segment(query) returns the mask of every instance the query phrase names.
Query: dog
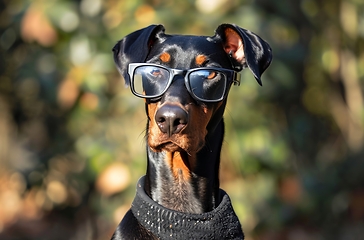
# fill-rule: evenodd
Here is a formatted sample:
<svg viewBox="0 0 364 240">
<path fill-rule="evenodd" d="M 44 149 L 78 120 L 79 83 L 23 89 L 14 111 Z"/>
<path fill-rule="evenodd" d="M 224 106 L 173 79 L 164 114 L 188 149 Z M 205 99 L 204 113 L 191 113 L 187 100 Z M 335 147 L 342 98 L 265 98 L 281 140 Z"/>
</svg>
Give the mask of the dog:
<svg viewBox="0 0 364 240">
<path fill-rule="evenodd" d="M 130 209 L 121 221 L 113 235 L 111 240 L 130 239 L 244 239 L 243 231 L 226 192 L 219 188 L 219 174 L 220 154 L 224 133 L 223 115 L 230 86 L 240 84 L 240 71 L 247 67 L 261 86 L 261 76 L 270 64 L 272 59 L 272 51 L 268 43 L 252 32 L 233 24 L 221 24 L 215 31 L 215 36 L 167 35 L 163 25 L 152 25 L 134 32 L 117 42 L 113 49 L 114 60 L 117 68 L 134 95 L 145 99 L 145 108 L 147 117 L 146 138 L 147 166 L 146 175 L 139 179 L 135 198 Z"/>
</svg>

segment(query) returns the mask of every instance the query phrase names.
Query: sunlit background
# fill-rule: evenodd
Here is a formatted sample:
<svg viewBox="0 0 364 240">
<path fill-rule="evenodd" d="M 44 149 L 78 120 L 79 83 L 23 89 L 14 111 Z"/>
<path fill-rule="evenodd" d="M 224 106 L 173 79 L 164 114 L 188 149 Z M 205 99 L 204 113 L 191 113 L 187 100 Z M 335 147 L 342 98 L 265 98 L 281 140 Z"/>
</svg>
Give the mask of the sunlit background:
<svg viewBox="0 0 364 240">
<path fill-rule="evenodd" d="M 145 173 L 146 162 L 144 137 L 146 120 L 143 100 L 133 97 L 114 66 L 111 50 L 116 41 L 133 31 L 153 23 L 163 23 L 168 33 L 211 35 L 220 23 L 235 23 L 256 33 L 268 41 L 273 49 L 274 58 L 270 68 L 263 74 L 263 88 L 258 85 L 249 71 L 245 71 L 241 87 L 232 87 L 225 115 L 226 128 L 220 177 L 222 188 L 228 192 L 242 224 L 247 240 L 342 240 L 361 239 L 364 234 L 364 116 L 363 95 L 364 73 L 364 2 L 359 0 L 230 0 L 83 0 L 77 1 L 55 0 L 0 0 L 0 240 L 59 240 L 109 239 L 133 199 L 137 179 Z"/>
</svg>

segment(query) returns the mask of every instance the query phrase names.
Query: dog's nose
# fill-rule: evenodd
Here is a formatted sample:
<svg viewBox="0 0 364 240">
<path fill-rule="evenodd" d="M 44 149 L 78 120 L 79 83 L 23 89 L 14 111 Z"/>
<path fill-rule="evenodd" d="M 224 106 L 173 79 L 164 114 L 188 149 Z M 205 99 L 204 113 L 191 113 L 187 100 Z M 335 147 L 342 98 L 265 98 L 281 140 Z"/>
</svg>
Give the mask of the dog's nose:
<svg viewBox="0 0 364 240">
<path fill-rule="evenodd" d="M 176 134 L 178 133 L 187 125 L 188 121 L 188 113 L 180 107 L 175 105 L 164 105 L 158 110 L 157 111 L 155 116 L 155 120 L 158 126 L 163 133 L 167 133 L 170 137 L 172 134 Z"/>
</svg>

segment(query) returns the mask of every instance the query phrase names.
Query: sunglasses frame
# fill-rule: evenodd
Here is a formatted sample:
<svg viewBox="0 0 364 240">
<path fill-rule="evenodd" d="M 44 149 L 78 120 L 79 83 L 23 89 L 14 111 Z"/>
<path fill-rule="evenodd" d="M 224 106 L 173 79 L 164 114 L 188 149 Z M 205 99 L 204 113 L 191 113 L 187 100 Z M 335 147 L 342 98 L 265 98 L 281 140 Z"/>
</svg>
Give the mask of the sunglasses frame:
<svg viewBox="0 0 364 240">
<path fill-rule="evenodd" d="M 133 94 L 138 97 L 148 99 L 158 98 L 162 96 L 168 89 L 171 85 L 175 76 L 179 75 L 184 77 L 184 81 L 186 88 L 192 97 L 199 101 L 206 102 L 218 102 L 223 100 L 227 95 L 232 84 L 239 86 L 240 84 L 241 73 L 235 71 L 230 69 L 221 68 L 213 67 L 203 67 L 184 70 L 178 69 L 169 68 L 161 65 L 149 63 L 130 63 L 128 67 L 128 72 L 131 82 L 130 87 Z M 222 97 L 218 99 L 203 99 L 195 95 L 192 90 L 190 86 L 189 79 L 190 74 L 200 70 L 211 70 L 216 71 L 224 75 L 226 79 L 225 89 Z M 134 84 L 134 74 L 136 69 L 142 66 L 148 66 L 161 68 L 169 72 L 169 78 L 165 88 L 160 94 L 155 95 L 151 96 L 147 96 L 140 94 L 135 91 Z"/>
</svg>

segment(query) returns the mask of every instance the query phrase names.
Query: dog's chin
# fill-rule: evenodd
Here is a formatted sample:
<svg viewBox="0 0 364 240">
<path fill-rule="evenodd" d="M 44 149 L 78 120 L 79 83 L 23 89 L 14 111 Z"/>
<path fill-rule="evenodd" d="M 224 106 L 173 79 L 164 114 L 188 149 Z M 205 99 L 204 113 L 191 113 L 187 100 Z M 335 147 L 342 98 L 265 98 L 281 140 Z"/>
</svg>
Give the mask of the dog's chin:
<svg viewBox="0 0 364 240">
<path fill-rule="evenodd" d="M 167 141 L 169 142 L 164 142 L 156 146 L 150 146 L 153 151 L 158 152 L 183 152 L 187 153 L 187 155 L 191 156 L 195 154 L 202 149 L 203 145 L 204 144 L 197 144 L 200 146 L 193 146 L 198 148 L 191 148 L 184 146 L 178 144 L 171 141 Z"/>
<path fill-rule="evenodd" d="M 187 149 L 185 149 L 177 144 L 172 142 L 165 142 L 151 148 L 157 152 L 163 152 L 161 151 L 170 152 L 180 152 L 184 151 L 187 152 Z"/>
</svg>

